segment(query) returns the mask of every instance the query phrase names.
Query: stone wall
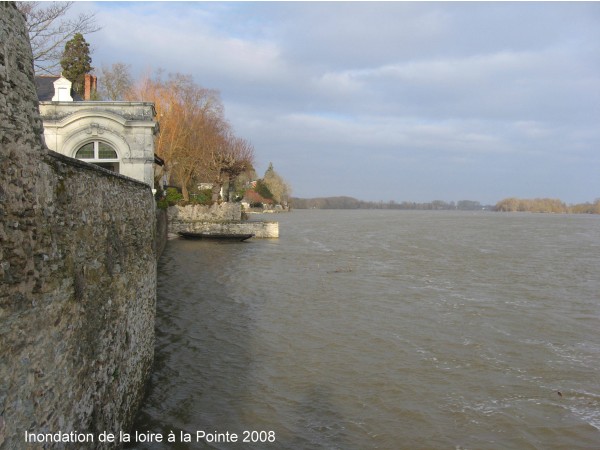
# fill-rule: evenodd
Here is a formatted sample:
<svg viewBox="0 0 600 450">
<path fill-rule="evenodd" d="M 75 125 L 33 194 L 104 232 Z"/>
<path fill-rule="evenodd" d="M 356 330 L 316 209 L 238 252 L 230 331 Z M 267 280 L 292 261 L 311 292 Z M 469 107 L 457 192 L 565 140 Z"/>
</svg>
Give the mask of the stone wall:
<svg viewBox="0 0 600 450">
<path fill-rule="evenodd" d="M 127 430 L 140 401 L 153 358 L 156 271 L 154 202 L 149 186 L 49 151 L 42 147 L 42 124 L 37 109 L 31 52 L 22 16 L 13 3 L 0 1 L 0 448 L 5 449 L 42 448 L 65 448 L 65 444 L 35 445 L 24 443 L 24 433 L 93 432 L 96 440 L 84 448 L 111 447 L 98 442 L 98 432 Z"/>
<path fill-rule="evenodd" d="M 254 234 L 255 238 L 279 238 L 279 222 L 251 221 L 246 222 L 225 222 L 221 223 L 209 222 L 199 222 L 177 223 L 170 226 L 170 231 L 176 233 L 180 231 L 198 233 L 223 234 Z"/>
<path fill-rule="evenodd" d="M 210 206 L 202 205 L 192 205 L 182 206 L 176 205 L 168 208 L 168 217 L 170 223 L 183 222 L 215 222 L 240 221 L 242 217 L 241 203 L 229 202 L 219 204 L 214 204 Z"/>
<path fill-rule="evenodd" d="M 157 256 L 157 260 L 161 256 L 166 246 L 168 238 L 168 220 L 167 211 L 164 209 L 156 209 L 156 226 L 155 247 Z"/>
<path fill-rule="evenodd" d="M 222 234 L 254 234 L 256 238 L 279 238 L 279 227 L 278 222 L 242 221 L 242 209 L 240 203 L 223 203 L 210 206 L 200 205 L 174 206 L 168 207 L 169 233 L 188 232 Z"/>
</svg>

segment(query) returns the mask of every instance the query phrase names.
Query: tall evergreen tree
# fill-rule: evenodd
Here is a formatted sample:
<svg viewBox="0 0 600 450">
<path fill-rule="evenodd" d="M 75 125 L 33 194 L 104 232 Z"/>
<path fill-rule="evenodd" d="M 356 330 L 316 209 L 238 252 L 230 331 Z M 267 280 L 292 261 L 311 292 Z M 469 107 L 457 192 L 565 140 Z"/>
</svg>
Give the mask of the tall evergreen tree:
<svg viewBox="0 0 600 450">
<path fill-rule="evenodd" d="M 283 178 L 274 170 L 272 161 L 265 173 L 262 181 L 268 189 L 272 195 L 272 197 L 277 203 L 282 204 L 286 204 L 288 200 L 289 196 L 291 192 L 291 188 Z"/>
<path fill-rule="evenodd" d="M 81 33 L 76 33 L 72 39 L 66 43 L 64 52 L 61 61 L 62 71 L 62 75 L 73 83 L 73 90 L 83 96 L 84 86 L 84 78 L 85 74 L 89 73 L 94 69 L 91 65 L 92 60 L 90 53 L 89 45 Z"/>
</svg>

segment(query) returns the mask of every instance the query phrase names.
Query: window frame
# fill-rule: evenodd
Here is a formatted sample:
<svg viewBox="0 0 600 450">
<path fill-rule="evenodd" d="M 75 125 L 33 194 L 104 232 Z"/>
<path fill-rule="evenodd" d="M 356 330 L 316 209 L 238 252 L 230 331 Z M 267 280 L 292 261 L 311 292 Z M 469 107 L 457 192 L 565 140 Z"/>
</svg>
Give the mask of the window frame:
<svg viewBox="0 0 600 450">
<path fill-rule="evenodd" d="M 93 163 L 100 163 L 107 162 L 105 163 L 116 162 L 120 162 L 119 156 L 117 151 L 112 145 L 105 141 L 101 140 L 92 140 L 94 141 L 89 141 L 81 145 L 75 150 L 74 154 L 74 158 L 83 161 Z M 89 144 L 93 144 L 94 158 L 86 158 L 78 157 L 77 155 L 79 151 Z M 99 158 L 100 150 L 100 144 L 103 144 L 107 146 L 117 155 L 113 158 Z"/>
</svg>

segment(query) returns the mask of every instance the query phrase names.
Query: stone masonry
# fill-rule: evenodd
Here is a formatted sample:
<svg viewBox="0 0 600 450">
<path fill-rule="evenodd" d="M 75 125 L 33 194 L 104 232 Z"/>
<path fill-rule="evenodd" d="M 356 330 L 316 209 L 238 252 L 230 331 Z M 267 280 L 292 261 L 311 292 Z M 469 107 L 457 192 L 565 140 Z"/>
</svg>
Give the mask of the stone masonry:
<svg viewBox="0 0 600 450">
<path fill-rule="evenodd" d="M 108 448 L 116 445 L 98 443 L 98 433 L 126 431 L 141 400 L 144 385 L 152 366 L 156 293 L 155 211 L 150 186 L 46 150 L 42 144 L 42 123 L 39 116 L 33 78 L 32 55 L 23 18 L 12 2 L 0 2 L 0 449 L 53 448 Z M 27 444 L 24 439 L 25 431 L 33 433 L 92 433 L 97 438 L 92 445 Z"/>
<path fill-rule="evenodd" d="M 279 238 L 279 222 L 247 221 L 242 221 L 242 208 L 240 203 L 227 203 L 209 205 L 202 205 L 172 206 L 168 208 L 169 233 L 187 232 L 219 234 L 254 234 L 254 238 Z"/>
</svg>

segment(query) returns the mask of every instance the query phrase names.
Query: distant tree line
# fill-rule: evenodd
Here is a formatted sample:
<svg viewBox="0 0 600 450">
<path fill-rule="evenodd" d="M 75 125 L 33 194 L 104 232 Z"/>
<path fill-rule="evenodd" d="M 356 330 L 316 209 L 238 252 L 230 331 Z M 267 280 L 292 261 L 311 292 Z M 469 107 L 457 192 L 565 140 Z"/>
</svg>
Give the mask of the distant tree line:
<svg viewBox="0 0 600 450">
<path fill-rule="evenodd" d="M 495 211 L 506 212 L 527 212 L 550 213 L 568 213 L 591 214 L 600 214 L 600 199 L 596 199 L 594 203 L 584 203 L 572 205 L 568 205 L 558 199 L 545 198 L 527 199 L 521 199 L 512 197 L 504 199 L 498 202 L 494 208 Z"/>
<path fill-rule="evenodd" d="M 471 211 L 489 209 L 493 208 L 488 205 L 482 205 L 479 201 L 466 200 L 446 202 L 441 200 L 436 200 L 424 203 L 409 202 L 405 201 L 399 203 L 393 200 L 386 202 L 361 201 L 352 197 L 342 196 L 337 197 L 328 197 L 304 199 L 302 198 L 292 198 L 291 203 L 292 207 L 298 209 L 382 209 L 405 210 L 466 210 Z"/>
<path fill-rule="evenodd" d="M 530 199 L 507 198 L 498 202 L 495 206 L 489 205 L 482 205 L 479 201 L 465 200 L 447 202 L 439 200 L 423 203 L 409 202 L 405 201 L 400 203 L 394 201 L 382 202 L 364 201 L 345 196 L 333 197 L 311 198 L 291 198 L 291 206 L 296 209 L 382 209 L 405 210 L 451 210 L 474 211 L 523 212 L 556 213 L 600 214 L 600 198 L 591 203 L 588 202 L 569 206 L 559 199 L 544 198 Z"/>
</svg>

